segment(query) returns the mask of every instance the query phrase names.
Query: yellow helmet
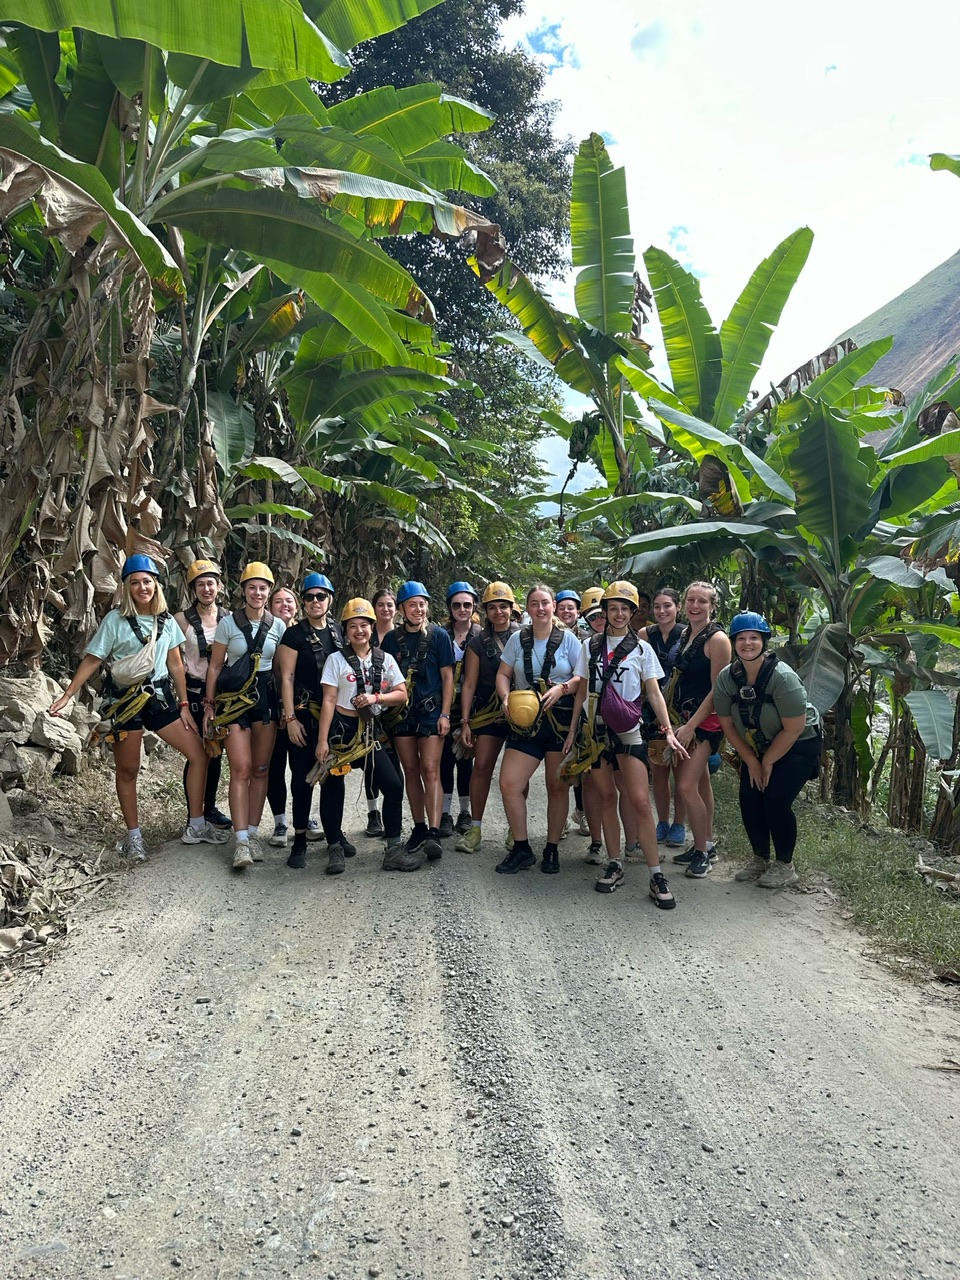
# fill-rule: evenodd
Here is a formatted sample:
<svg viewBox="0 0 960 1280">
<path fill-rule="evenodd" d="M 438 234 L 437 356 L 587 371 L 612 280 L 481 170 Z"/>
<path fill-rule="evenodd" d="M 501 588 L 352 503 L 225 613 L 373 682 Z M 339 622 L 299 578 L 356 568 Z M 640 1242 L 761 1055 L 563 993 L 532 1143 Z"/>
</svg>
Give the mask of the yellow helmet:
<svg viewBox="0 0 960 1280">
<path fill-rule="evenodd" d="M 496 601 L 505 601 L 512 605 L 516 604 L 514 593 L 509 585 L 501 581 L 493 581 L 485 589 L 482 596 L 481 603 L 485 606 L 489 603 Z"/>
<path fill-rule="evenodd" d="M 262 562 L 250 562 L 244 568 L 239 579 L 241 586 L 248 581 L 256 579 L 265 581 L 274 586 L 275 581 L 274 576 L 268 565 Z"/>
<path fill-rule="evenodd" d="M 373 605 L 366 598 L 357 597 L 347 601 L 342 610 L 340 618 L 341 624 L 345 624 L 349 621 L 358 619 L 367 620 L 375 625 L 377 620 Z"/>
<path fill-rule="evenodd" d="M 519 728 L 529 728 L 535 723 L 540 713 L 540 699 L 536 692 L 529 690 L 512 690 L 508 696 L 507 703 L 507 716 L 511 723 Z"/>
<path fill-rule="evenodd" d="M 206 559 L 197 559 L 188 567 L 186 575 L 186 583 L 190 586 L 199 576 L 211 576 L 222 577 L 222 570 L 216 563 Z"/>
<path fill-rule="evenodd" d="M 600 602 L 604 594 L 603 588 L 597 587 L 590 587 L 583 592 L 580 611 L 582 617 L 595 610 L 600 606 Z"/>
<path fill-rule="evenodd" d="M 603 602 L 617 600 L 629 603 L 635 611 L 639 606 L 639 594 L 635 586 L 626 580 L 617 580 L 608 585 L 601 598 Z"/>
</svg>

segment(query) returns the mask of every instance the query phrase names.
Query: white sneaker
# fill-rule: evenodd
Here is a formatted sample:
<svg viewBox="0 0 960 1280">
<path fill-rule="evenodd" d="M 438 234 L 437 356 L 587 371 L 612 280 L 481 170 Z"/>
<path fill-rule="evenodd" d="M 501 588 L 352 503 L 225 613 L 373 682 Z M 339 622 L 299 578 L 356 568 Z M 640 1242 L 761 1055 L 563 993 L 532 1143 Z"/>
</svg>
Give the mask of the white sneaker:
<svg viewBox="0 0 960 1280">
<path fill-rule="evenodd" d="M 250 848 L 250 841 L 238 841 L 236 846 L 232 864 L 232 869 L 244 869 L 252 865 L 254 860 Z"/>
<path fill-rule="evenodd" d="M 309 818 L 306 836 L 307 840 L 312 842 L 324 839 L 323 833 L 320 827 L 319 821 L 315 818 Z"/>
<path fill-rule="evenodd" d="M 277 820 L 275 823 L 274 833 L 269 837 L 269 842 L 271 846 L 281 848 L 286 846 L 288 834 L 288 828 L 285 821 Z"/>
<path fill-rule="evenodd" d="M 147 860 L 147 852 L 142 834 L 127 833 L 126 838 L 117 844 L 116 848 L 123 856 L 132 861 L 142 862 Z"/>
<path fill-rule="evenodd" d="M 578 827 L 579 835 L 589 837 L 591 833 L 588 821 L 584 813 L 579 811 L 575 811 L 573 817 Z"/>
<path fill-rule="evenodd" d="M 215 844 L 222 844 L 227 842 L 229 835 L 227 831 L 213 827 L 210 823 L 205 823 L 201 828 L 195 828 L 188 824 L 181 837 L 181 843 L 188 845 L 194 845 L 202 843 Z"/>
<path fill-rule="evenodd" d="M 263 846 L 259 836 L 253 835 L 248 837 L 248 844 L 251 857 L 253 862 L 263 862 L 265 857 Z"/>
</svg>

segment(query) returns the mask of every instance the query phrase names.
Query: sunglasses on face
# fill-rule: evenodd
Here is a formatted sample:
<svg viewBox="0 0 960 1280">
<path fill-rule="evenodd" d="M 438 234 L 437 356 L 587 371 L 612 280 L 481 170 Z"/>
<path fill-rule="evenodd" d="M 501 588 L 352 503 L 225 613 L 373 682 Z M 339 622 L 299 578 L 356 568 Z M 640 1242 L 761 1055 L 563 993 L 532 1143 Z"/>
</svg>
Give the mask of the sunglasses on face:
<svg viewBox="0 0 960 1280">
<path fill-rule="evenodd" d="M 328 599 L 326 593 L 320 592 L 308 592 L 303 597 L 304 603 L 322 602 Z"/>
<path fill-rule="evenodd" d="M 473 606 L 470 602 L 453 602 L 452 607 L 459 610 L 470 609 L 472 610 Z"/>
</svg>

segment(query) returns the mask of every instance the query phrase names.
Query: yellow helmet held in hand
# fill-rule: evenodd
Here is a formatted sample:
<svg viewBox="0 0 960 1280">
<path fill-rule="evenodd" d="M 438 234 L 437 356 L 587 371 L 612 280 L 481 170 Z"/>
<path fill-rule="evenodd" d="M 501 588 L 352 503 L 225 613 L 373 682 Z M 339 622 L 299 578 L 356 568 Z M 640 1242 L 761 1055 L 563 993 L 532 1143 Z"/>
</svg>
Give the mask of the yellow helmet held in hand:
<svg viewBox="0 0 960 1280">
<path fill-rule="evenodd" d="M 377 620 L 373 605 L 366 598 L 357 597 L 347 601 L 342 610 L 340 620 L 342 625 L 351 620 L 366 620 L 375 625 Z"/>
<path fill-rule="evenodd" d="M 186 575 L 186 582 L 189 587 L 200 576 L 214 576 L 222 579 L 222 570 L 216 563 L 207 559 L 197 559 L 188 567 Z"/>
<path fill-rule="evenodd" d="M 529 728 L 535 723 L 540 713 L 540 699 L 536 692 L 529 690 L 514 690 L 509 693 L 507 701 L 507 716 L 511 723 L 518 728 Z"/>
<path fill-rule="evenodd" d="M 608 585 L 601 598 L 603 602 L 618 600 L 630 604 L 635 611 L 639 607 L 639 594 L 637 588 L 629 582 L 624 580 L 617 580 Z"/>
<path fill-rule="evenodd" d="M 580 614 L 583 617 L 599 608 L 601 600 L 604 594 L 603 588 L 597 587 L 590 587 L 584 591 L 581 600 Z"/>
<path fill-rule="evenodd" d="M 263 580 L 274 586 L 275 581 L 274 576 L 268 565 L 262 562 L 250 562 L 244 567 L 239 580 L 241 585 L 251 580 Z"/>
<path fill-rule="evenodd" d="M 493 581 L 485 588 L 481 600 L 482 605 L 497 601 L 507 602 L 512 605 L 516 604 L 514 593 L 512 589 L 507 583 L 500 581 Z"/>
</svg>

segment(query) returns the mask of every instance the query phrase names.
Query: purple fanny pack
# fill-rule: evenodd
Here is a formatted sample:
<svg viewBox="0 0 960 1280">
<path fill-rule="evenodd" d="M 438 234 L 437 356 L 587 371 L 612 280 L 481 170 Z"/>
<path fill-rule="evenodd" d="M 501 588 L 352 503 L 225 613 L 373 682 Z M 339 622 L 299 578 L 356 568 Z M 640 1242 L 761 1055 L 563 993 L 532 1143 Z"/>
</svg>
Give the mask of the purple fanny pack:
<svg viewBox="0 0 960 1280">
<path fill-rule="evenodd" d="M 642 701 L 627 701 L 616 690 L 610 682 L 603 690 L 600 702 L 600 714 L 604 724 L 616 734 L 626 733 L 638 727 L 642 717 Z"/>
</svg>

